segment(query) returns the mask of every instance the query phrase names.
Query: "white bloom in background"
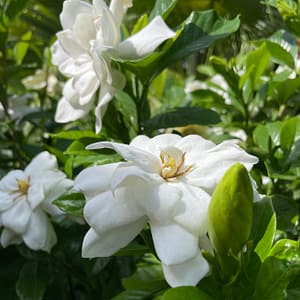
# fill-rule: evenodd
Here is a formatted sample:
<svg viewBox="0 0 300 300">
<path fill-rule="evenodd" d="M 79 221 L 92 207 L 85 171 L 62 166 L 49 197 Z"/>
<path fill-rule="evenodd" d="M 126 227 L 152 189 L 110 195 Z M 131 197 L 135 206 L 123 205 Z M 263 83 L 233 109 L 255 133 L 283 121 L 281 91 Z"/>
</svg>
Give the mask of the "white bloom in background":
<svg viewBox="0 0 300 300">
<path fill-rule="evenodd" d="M 65 174 L 57 169 L 57 162 L 55 156 L 51 155 L 47 152 L 42 152 L 36 156 L 24 170 L 15 170 L 11 171 L 0 180 L 0 219 L 3 227 L 0 241 L 2 246 L 5 247 L 11 244 L 18 244 L 24 241 L 27 246 L 34 250 L 43 250 L 49 252 L 56 242 L 56 234 L 50 221 L 47 214 L 57 217 L 63 213 L 55 206 L 51 202 L 69 189 L 72 185 L 72 181 L 66 178 Z"/>
<path fill-rule="evenodd" d="M 249 170 L 257 162 L 257 158 L 246 153 L 234 143 L 227 141 L 217 145 L 196 135 L 187 136 L 182 138 L 174 134 L 164 134 L 151 138 L 142 135 L 137 137 L 128 145 L 111 142 L 101 142 L 90 145 L 87 149 L 109 148 L 113 149 L 127 161 L 91 167 L 82 171 L 75 180 L 74 186 L 83 192 L 86 198 L 86 204 L 84 210 L 84 218 L 91 227 L 84 238 L 82 252 L 83 257 L 102 257 L 109 256 L 128 244 L 134 239 L 147 223 L 149 223 L 156 251 L 162 263 L 165 278 L 171 286 L 196 285 L 207 273 L 209 269 L 208 263 L 202 256 L 200 249 L 204 247 L 207 230 L 207 212 L 211 194 L 227 169 L 236 162 L 240 162 Z"/>
<path fill-rule="evenodd" d="M 121 39 L 120 27 L 122 19 L 127 10 L 132 4 L 132 0 L 112 0 L 109 8 L 103 0 L 93 0 L 92 4 L 78 0 L 66 0 L 63 5 L 63 9 L 60 18 L 63 30 L 57 33 L 57 40 L 52 47 L 52 63 L 58 66 L 60 72 L 69 78 L 64 87 L 63 96 L 58 105 L 55 118 L 57 122 L 67 122 L 76 120 L 85 116 L 93 108 L 93 100 L 100 87 L 95 113 L 96 117 L 96 131 L 100 132 L 102 124 L 101 119 L 106 109 L 108 103 L 113 97 L 116 89 L 122 89 L 125 84 L 125 78 L 123 74 L 111 65 L 111 60 L 116 58 L 129 59 L 137 59 L 151 53 L 166 39 L 173 37 L 175 33 L 168 28 L 161 17 L 154 18 L 146 27 L 136 34 L 123 41 Z"/>
</svg>

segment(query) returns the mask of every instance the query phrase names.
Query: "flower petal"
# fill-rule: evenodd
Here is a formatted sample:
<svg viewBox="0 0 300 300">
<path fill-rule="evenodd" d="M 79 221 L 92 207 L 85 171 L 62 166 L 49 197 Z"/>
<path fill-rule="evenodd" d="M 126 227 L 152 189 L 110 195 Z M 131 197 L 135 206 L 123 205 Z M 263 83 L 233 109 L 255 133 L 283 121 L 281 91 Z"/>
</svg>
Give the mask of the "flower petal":
<svg viewBox="0 0 300 300">
<path fill-rule="evenodd" d="M 118 250 L 127 245 L 134 239 L 143 228 L 146 222 L 146 221 L 143 217 L 135 222 L 115 228 L 99 235 L 91 228 L 84 237 L 82 249 L 82 256 L 91 258 L 96 257 L 105 257 L 110 256 L 117 252 Z"/>
<path fill-rule="evenodd" d="M 8 228 L 13 231 L 19 234 L 20 234 L 24 233 L 27 229 L 28 224 L 32 214 L 32 212 L 28 204 L 25 199 L 26 198 L 19 198 L 12 207 L 11 207 L 3 212 L 1 216 L 2 220 L 3 226 Z"/>
<path fill-rule="evenodd" d="M 226 141 L 202 153 L 197 162 L 197 167 L 188 173 L 185 177 L 187 183 L 198 186 L 204 189 L 210 194 L 212 193 L 216 185 L 220 181 L 227 169 L 237 162 L 239 162 L 245 166 L 249 170 L 252 168 L 253 164 L 257 163 L 258 159 L 254 156 L 250 155 L 239 147 L 234 142 L 230 141 Z"/>
<path fill-rule="evenodd" d="M 60 15 L 60 21 L 62 25 L 63 29 L 72 29 L 73 26 L 77 16 L 83 13 L 92 14 L 92 7 L 88 2 L 76 0 L 66 0 L 68 1 L 64 1 L 62 13 Z"/>
<path fill-rule="evenodd" d="M 147 55 L 151 53 L 163 42 L 167 39 L 175 36 L 175 32 L 171 31 L 160 16 L 157 16 L 144 28 L 136 34 L 132 36 L 120 43 L 119 48 L 119 53 L 120 57 L 128 59 L 137 59 Z"/>
<path fill-rule="evenodd" d="M 203 257 L 200 250 L 195 256 L 188 260 L 180 264 L 166 266 L 168 265 L 162 264 L 162 265 L 165 278 L 171 287 L 186 286 L 194 286 L 207 274 L 209 270 L 209 266 L 207 262 Z"/>
<path fill-rule="evenodd" d="M 132 0 L 111 0 L 109 8 L 113 15 L 115 20 L 118 25 L 118 27 L 120 27 L 123 17 L 126 13 L 128 8 L 130 8 L 132 5 Z"/>
<path fill-rule="evenodd" d="M 33 213 L 28 226 L 27 231 L 23 235 L 23 239 L 26 245 L 30 248 L 34 250 L 42 250 L 50 252 L 51 248 L 56 244 L 57 240 L 55 232 L 52 225 L 49 220 L 45 213 L 42 210 L 38 209 L 33 212 Z"/>
<path fill-rule="evenodd" d="M 88 224 L 99 234 L 107 231 L 112 230 L 117 227 L 121 227 L 134 222 L 141 218 L 143 215 L 136 207 L 132 205 L 130 198 L 123 198 L 118 196 L 114 197 L 113 193 L 111 191 L 107 191 L 100 194 L 95 197 L 86 203 L 84 210 L 84 217 Z"/>
<path fill-rule="evenodd" d="M 21 244 L 23 241 L 20 235 L 17 234 L 13 231 L 7 228 L 5 228 L 2 230 L 1 239 L 0 241 L 3 248 L 7 247 L 8 245 L 15 244 Z"/>
<path fill-rule="evenodd" d="M 158 256 L 163 264 L 170 266 L 170 265 L 179 264 L 188 260 L 194 257 L 199 250 L 198 245 L 198 238 L 182 228 L 182 227 L 176 224 L 171 224 L 163 226 L 159 225 L 155 222 L 150 221 L 151 231 L 154 243 L 155 248 Z"/>
<path fill-rule="evenodd" d="M 39 179 L 41 175 L 45 173 L 45 171 L 52 170 L 56 170 L 57 168 L 57 161 L 55 156 L 46 151 L 43 151 L 34 157 L 30 163 L 25 169 L 24 171 L 27 176 L 30 176 L 31 180 L 34 178 L 35 179 Z"/>
<path fill-rule="evenodd" d="M 106 148 L 113 149 L 125 159 L 130 162 L 133 162 L 142 168 L 146 171 L 151 172 L 159 172 L 160 164 L 159 159 L 153 155 L 149 152 L 144 151 L 138 148 L 128 145 L 119 143 L 109 142 L 99 142 L 87 146 L 87 149 L 99 149 Z"/>
<path fill-rule="evenodd" d="M 59 66 L 62 64 L 66 63 L 70 58 L 70 57 L 64 50 L 60 44 L 58 40 L 57 39 L 51 47 L 51 52 L 52 56 L 51 58 L 52 64 L 57 65 L 55 66 Z"/>
<path fill-rule="evenodd" d="M 112 176 L 118 166 L 124 163 L 112 163 L 98 166 L 90 167 L 80 172 L 77 176 L 74 182 L 74 187 L 79 190 L 80 190 L 84 193 L 88 202 L 92 198 L 101 193 L 110 189 Z"/>
<path fill-rule="evenodd" d="M 208 208 L 211 196 L 203 190 L 197 187 L 190 185 L 182 184 L 178 184 L 178 188 L 180 188 L 182 195 L 181 199 L 184 204 L 185 208 L 182 213 L 175 216 L 174 219 L 177 223 L 192 233 L 198 236 L 205 235 L 207 231 L 207 220 Z"/>
</svg>

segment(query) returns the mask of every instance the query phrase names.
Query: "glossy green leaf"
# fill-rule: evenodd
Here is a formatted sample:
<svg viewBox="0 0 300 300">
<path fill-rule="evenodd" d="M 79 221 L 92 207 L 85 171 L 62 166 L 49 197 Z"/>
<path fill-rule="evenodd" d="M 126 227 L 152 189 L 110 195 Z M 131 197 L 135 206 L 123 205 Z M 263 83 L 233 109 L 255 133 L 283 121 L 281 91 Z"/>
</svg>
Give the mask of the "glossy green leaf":
<svg viewBox="0 0 300 300">
<path fill-rule="evenodd" d="M 49 280 L 47 270 L 47 268 L 41 265 L 38 260 L 34 260 L 29 262 L 25 263 L 19 274 L 18 280 L 16 284 L 16 291 L 18 296 L 20 300 L 39 300 L 43 299 L 43 296 L 47 286 Z"/>
<path fill-rule="evenodd" d="M 144 122 L 143 126 L 147 129 L 151 129 L 153 130 L 155 129 L 177 127 L 184 126 L 192 124 L 198 124 L 203 125 L 216 124 L 220 122 L 220 119 L 217 113 L 212 110 L 196 107 L 180 107 L 172 111 L 157 115 L 150 119 Z"/>
<path fill-rule="evenodd" d="M 69 131 L 62 131 L 57 133 L 51 134 L 51 137 L 54 138 L 72 140 L 77 140 L 83 138 L 96 138 L 103 139 L 103 136 L 100 134 L 96 134 L 96 133 L 92 131 L 76 130 L 71 130 Z"/>
<path fill-rule="evenodd" d="M 283 123 L 283 124 L 280 131 L 280 145 L 282 149 L 289 151 L 293 145 L 296 133 L 297 123 L 299 122 L 297 118 L 291 118 L 287 120 Z"/>
<path fill-rule="evenodd" d="M 197 288 L 195 287 L 190 286 L 186 287 L 179 287 L 167 290 L 163 295 L 160 300 L 181 300 L 185 299 L 194 300 L 213 300 L 213 298 L 212 298 L 204 292 Z"/>
<path fill-rule="evenodd" d="M 269 64 L 270 55 L 268 51 L 265 43 L 263 43 L 260 47 L 249 53 L 246 59 L 246 71 L 247 76 L 250 78 L 252 85 L 253 88 L 257 88 L 262 76 Z M 249 72 L 247 72 L 248 70 L 252 70 Z"/>
<path fill-rule="evenodd" d="M 81 217 L 83 216 L 83 208 L 85 204 L 85 199 L 83 194 L 78 192 L 71 192 L 63 195 L 58 198 L 51 203 L 55 204 L 58 207 L 64 212 L 74 216 Z"/>
<path fill-rule="evenodd" d="M 255 143 L 263 150 L 267 152 L 269 152 L 269 144 L 270 138 L 268 130 L 266 126 L 261 124 L 257 126 L 253 132 L 253 138 Z"/>
<path fill-rule="evenodd" d="M 125 125 L 127 128 L 131 139 L 135 137 L 138 131 L 138 122 L 137 109 L 136 105 L 134 101 L 129 95 L 124 92 L 120 90 L 118 90 L 115 95 L 115 99 L 114 104 L 117 110 L 118 111 L 122 114 Z"/>
<path fill-rule="evenodd" d="M 275 236 L 276 230 L 276 219 L 274 210 L 272 204 L 271 200 L 268 198 L 263 198 L 262 200 L 254 203 L 253 210 L 253 216 L 251 232 L 250 236 L 250 240 L 252 240 L 255 251 L 262 261 L 266 258 L 270 250 Z"/>
<path fill-rule="evenodd" d="M 176 37 L 167 41 L 160 52 L 155 52 L 143 59 L 137 61 L 125 62 L 126 67 L 136 74 L 144 81 L 148 81 L 151 80 L 161 72 L 165 68 L 186 57 L 192 53 L 208 47 L 217 40 L 224 38 L 238 29 L 240 24 L 238 16 L 233 20 L 228 20 L 220 18 L 215 11 L 211 10 L 200 12 L 193 12 L 190 16 L 178 31 Z"/>
<path fill-rule="evenodd" d="M 279 240 L 274 246 L 271 251 L 269 255 L 262 265 L 258 274 L 256 284 L 255 291 L 252 299 L 255 300 L 279 300 L 286 299 L 285 297 L 287 292 L 286 290 L 289 284 L 300 272 L 300 241 L 284 240 Z"/>
<path fill-rule="evenodd" d="M 32 33 L 31 31 L 27 31 L 21 38 L 21 41 L 17 43 L 14 49 L 15 57 L 18 65 L 22 63 L 25 56 L 29 47 L 31 41 Z"/>
<path fill-rule="evenodd" d="M 151 12 L 150 16 L 150 20 L 157 16 L 162 16 L 165 20 L 167 17 L 173 9 L 178 1 L 179 0 L 156 0 L 153 10 Z"/>
</svg>

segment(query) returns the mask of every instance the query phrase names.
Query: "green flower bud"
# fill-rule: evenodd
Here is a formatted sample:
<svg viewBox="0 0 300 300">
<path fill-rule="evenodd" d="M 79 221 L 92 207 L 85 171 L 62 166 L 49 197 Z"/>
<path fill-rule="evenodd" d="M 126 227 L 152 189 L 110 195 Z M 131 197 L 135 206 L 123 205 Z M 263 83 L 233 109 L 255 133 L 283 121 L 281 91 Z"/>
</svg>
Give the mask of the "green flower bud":
<svg viewBox="0 0 300 300">
<path fill-rule="evenodd" d="M 209 208 L 208 233 L 221 267 L 222 274 L 224 279 L 228 279 L 237 272 L 238 264 L 238 255 L 249 238 L 252 223 L 253 205 L 253 190 L 247 170 L 242 164 L 238 163 L 229 168 L 213 193 Z"/>
</svg>

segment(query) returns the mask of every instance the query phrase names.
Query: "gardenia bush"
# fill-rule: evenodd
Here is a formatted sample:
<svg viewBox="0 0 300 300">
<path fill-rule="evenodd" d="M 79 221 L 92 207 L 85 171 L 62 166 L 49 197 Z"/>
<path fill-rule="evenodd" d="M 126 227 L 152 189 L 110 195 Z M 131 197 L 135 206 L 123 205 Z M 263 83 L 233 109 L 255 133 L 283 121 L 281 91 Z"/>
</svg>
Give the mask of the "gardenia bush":
<svg viewBox="0 0 300 300">
<path fill-rule="evenodd" d="M 0 79 L 0 283 L 1 299 L 56 299 L 173 300 L 177 299 L 222 300 L 300 299 L 300 187 L 299 48 L 299 4 L 295 0 L 254 2 L 250 6 L 217 1 L 193 2 L 177 0 L 138 1 L 124 0 L 55 0 L 50 4 L 44 0 L 7 0 L 0 9 Z"/>
</svg>

